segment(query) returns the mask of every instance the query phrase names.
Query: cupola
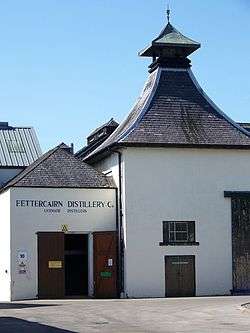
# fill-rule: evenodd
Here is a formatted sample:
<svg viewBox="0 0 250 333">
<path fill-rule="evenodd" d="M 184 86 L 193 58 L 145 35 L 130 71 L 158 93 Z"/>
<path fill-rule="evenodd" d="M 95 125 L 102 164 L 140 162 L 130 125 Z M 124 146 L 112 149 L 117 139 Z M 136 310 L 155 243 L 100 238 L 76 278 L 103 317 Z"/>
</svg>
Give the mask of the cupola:
<svg viewBox="0 0 250 333">
<path fill-rule="evenodd" d="M 139 56 L 146 57 L 152 57 L 153 63 L 148 67 L 152 70 L 160 65 L 164 66 L 177 67 L 190 67 L 190 60 L 186 58 L 195 51 L 200 48 L 201 44 L 185 36 L 176 29 L 170 22 L 170 11 L 168 8 L 167 12 L 168 22 L 164 29 L 161 32 L 158 37 L 154 39 L 148 47 L 139 52 Z"/>
</svg>

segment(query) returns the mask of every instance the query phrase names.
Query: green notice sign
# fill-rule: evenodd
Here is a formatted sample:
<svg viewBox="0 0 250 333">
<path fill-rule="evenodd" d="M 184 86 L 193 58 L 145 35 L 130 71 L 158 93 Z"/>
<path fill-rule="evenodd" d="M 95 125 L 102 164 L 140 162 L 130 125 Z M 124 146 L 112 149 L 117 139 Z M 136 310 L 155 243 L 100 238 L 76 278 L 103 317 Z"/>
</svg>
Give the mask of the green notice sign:
<svg viewBox="0 0 250 333">
<path fill-rule="evenodd" d="M 106 271 L 100 273 L 101 277 L 109 278 L 112 277 L 112 272 L 104 272 Z"/>
</svg>

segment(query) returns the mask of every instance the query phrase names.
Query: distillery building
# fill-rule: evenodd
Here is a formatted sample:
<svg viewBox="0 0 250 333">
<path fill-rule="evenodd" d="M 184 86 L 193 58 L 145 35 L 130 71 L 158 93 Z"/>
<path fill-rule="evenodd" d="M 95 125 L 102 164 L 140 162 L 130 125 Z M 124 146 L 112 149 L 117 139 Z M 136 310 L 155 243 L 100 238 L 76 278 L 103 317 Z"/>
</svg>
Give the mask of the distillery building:
<svg viewBox="0 0 250 333">
<path fill-rule="evenodd" d="M 59 298 L 77 296 L 117 297 L 117 266 L 116 255 L 117 243 L 116 234 L 117 224 L 116 203 L 117 199 L 115 187 L 111 178 L 104 175 L 90 166 L 73 156 L 71 149 L 66 144 L 61 144 L 40 157 L 1 189 L 0 202 L 2 229 L 0 237 L 0 300 L 14 300 L 38 298 Z"/>
<path fill-rule="evenodd" d="M 99 298 L 134 297 L 168 297 L 243 294 L 250 293 L 250 181 L 249 176 L 250 154 L 250 124 L 233 121 L 211 101 L 199 85 L 192 72 L 189 56 L 200 48 L 200 43 L 183 35 L 168 22 L 160 34 L 139 55 L 151 58 L 148 79 L 135 105 L 124 121 L 119 125 L 113 118 L 89 134 L 86 145 L 74 155 L 71 148 L 63 143 L 41 156 L 39 145 L 32 147 L 32 139 L 20 132 L 22 142 L 36 152 L 30 157 L 19 150 L 27 148 L 10 142 L 12 167 L 19 169 L 1 183 L 0 202 L 2 230 L 0 237 L 0 301 L 36 298 L 95 297 Z M 2 165 L 3 152 L 8 156 L 1 146 L 14 135 L 0 132 L 0 155 Z"/>
<path fill-rule="evenodd" d="M 119 201 L 119 232 L 121 272 L 121 294 L 126 297 L 156 297 L 218 295 L 226 295 L 250 292 L 250 181 L 249 176 L 250 154 L 250 141 L 249 124 L 245 123 L 239 124 L 233 121 L 212 102 L 199 85 L 191 69 L 191 60 L 187 57 L 200 48 L 199 43 L 183 35 L 168 22 L 162 32 L 138 55 L 151 58 L 152 62 L 149 67 L 149 77 L 137 102 L 127 117 L 106 140 L 94 149 L 80 150 L 77 156 L 104 173 L 112 176 L 118 189 Z"/>
</svg>

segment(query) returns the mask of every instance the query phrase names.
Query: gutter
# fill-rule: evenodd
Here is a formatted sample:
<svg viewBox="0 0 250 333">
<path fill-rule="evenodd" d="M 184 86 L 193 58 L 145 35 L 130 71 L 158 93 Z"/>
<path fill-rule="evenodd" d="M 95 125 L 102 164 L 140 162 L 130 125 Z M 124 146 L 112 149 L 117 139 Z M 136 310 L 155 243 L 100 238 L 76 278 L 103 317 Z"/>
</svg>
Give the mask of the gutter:
<svg viewBox="0 0 250 333">
<path fill-rule="evenodd" d="M 119 179 L 118 200 L 118 205 L 119 209 L 118 216 L 118 223 L 117 227 L 118 231 L 118 278 L 119 292 L 120 298 L 124 291 L 124 243 L 123 222 L 123 216 L 122 195 L 122 169 L 121 165 L 122 161 L 122 153 L 119 151 L 112 151 L 118 155 L 118 163 Z"/>
</svg>

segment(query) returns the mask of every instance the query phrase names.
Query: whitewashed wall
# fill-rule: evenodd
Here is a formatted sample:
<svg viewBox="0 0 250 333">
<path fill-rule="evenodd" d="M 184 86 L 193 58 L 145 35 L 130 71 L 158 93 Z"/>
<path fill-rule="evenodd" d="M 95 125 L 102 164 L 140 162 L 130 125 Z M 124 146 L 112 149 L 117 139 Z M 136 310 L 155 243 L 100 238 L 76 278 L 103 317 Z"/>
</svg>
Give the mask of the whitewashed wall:
<svg viewBox="0 0 250 333">
<path fill-rule="evenodd" d="M 122 153 L 121 157 L 121 161 L 120 170 L 119 169 L 119 160 L 117 152 L 113 153 L 106 158 L 103 159 L 92 165 L 97 169 L 105 174 L 105 175 L 112 176 L 116 186 L 118 190 L 118 195 L 120 195 L 120 190 L 121 190 L 122 214 L 122 218 L 119 213 L 119 222 L 122 227 L 122 232 L 124 236 L 125 247 L 126 245 L 126 239 L 127 235 L 126 230 L 126 208 L 125 210 L 126 204 L 125 171 L 125 166 L 124 156 L 123 152 L 126 151 L 126 147 L 118 150 Z M 126 248 L 125 248 L 124 255 L 124 276 L 126 276 L 126 267 L 127 269 L 126 260 Z M 120 296 L 122 298 L 127 297 L 123 291 Z M 126 283 L 127 279 L 125 277 L 124 282 L 124 289 L 126 289 Z M 118 211 L 120 211 L 120 203 L 118 199 Z M 121 185 L 122 189 L 120 189 L 120 182 L 119 179 L 121 176 Z"/>
<path fill-rule="evenodd" d="M 61 231 L 62 224 L 68 224 L 69 232 L 82 233 L 91 233 L 94 231 L 109 231 L 116 230 L 116 197 L 115 190 L 109 189 L 73 189 L 11 188 L 11 262 L 12 272 L 11 276 L 12 280 L 12 300 L 35 298 L 38 292 L 37 287 L 38 280 L 37 273 L 37 237 L 36 232 L 43 231 Z M 69 200 L 95 201 L 112 202 L 112 208 L 88 208 L 86 213 L 67 213 L 67 208 L 61 208 L 61 213 L 48 213 L 44 212 L 44 208 L 34 207 L 21 207 L 19 201 L 17 206 L 17 200 L 46 200 L 48 201 L 59 200 L 66 202 Z M 19 274 L 17 256 L 19 251 L 25 251 L 28 257 L 27 274 Z"/>
<path fill-rule="evenodd" d="M 238 190 L 239 191 L 250 190 L 250 151 L 238 150 L 186 149 L 129 148 L 123 150 L 123 186 L 122 191 L 124 199 L 123 214 L 126 235 L 125 254 L 125 292 L 128 297 L 165 297 L 165 270 L 164 255 L 195 255 L 196 273 L 196 295 L 222 295 L 229 294 L 232 287 L 232 256 L 231 233 L 231 198 L 224 198 L 224 191 Z M 200 246 L 158 246 L 162 239 L 162 223 L 166 220 L 194 220 L 196 224 L 196 240 L 200 242 Z M 110 157 L 98 164 L 98 168 L 104 171 L 111 165 L 111 171 L 116 169 L 114 157 Z"/>
<path fill-rule="evenodd" d="M 229 294 L 232 287 L 232 258 L 231 235 L 231 200 L 224 197 L 224 190 L 250 190 L 250 151 L 191 149 L 141 149 L 131 148 L 124 151 L 125 167 L 126 225 L 127 231 L 126 256 L 126 277 L 127 293 L 129 297 L 153 296 L 165 296 L 165 280 L 164 255 L 196 255 L 196 287 L 197 295 L 218 295 Z M 162 241 L 162 224 L 163 220 L 196 220 L 196 240 L 200 242 L 200 246 L 159 246 L 159 242 Z"/>
<path fill-rule="evenodd" d="M 0 301 L 10 301 L 10 294 L 11 296 L 10 289 L 11 282 L 10 275 L 11 277 L 10 264 L 10 192 L 8 191 L 0 195 L 0 219 L 1 223 L 0 242 Z"/>
<path fill-rule="evenodd" d="M 112 153 L 109 157 L 99 161 L 91 166 L 95 167 L 95 168 L 103 173 L 108 176 L 112 176 L 116 186 L 119 188 L 119 166 L 118 153 Z"/>
</svg>

